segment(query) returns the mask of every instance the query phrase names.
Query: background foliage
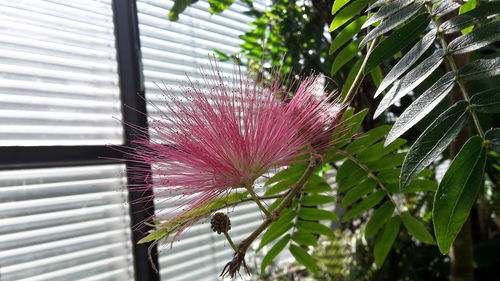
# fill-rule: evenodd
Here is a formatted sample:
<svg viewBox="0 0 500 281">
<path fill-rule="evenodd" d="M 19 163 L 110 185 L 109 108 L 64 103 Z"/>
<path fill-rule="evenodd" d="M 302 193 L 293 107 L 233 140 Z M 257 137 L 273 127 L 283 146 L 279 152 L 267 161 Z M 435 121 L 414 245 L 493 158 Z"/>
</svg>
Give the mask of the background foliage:
<svg viewBox="0 0 500 281">
<path fill-rule="evenodd" d="M 475 273 L 477 281 L 494 272 L 500 260 L 494 253 L 500 249 L 500 156 L 500 63 L 498 43 L 500 39 L 500 1 L 472 0 L 465 3 L 450 0 L 432 1 L 398 0 L 352 0 L 314 1 L 275 0 L 263 11 L 255 9 L 251 0 L 244 0 L 249 9 L 247 13 L 254 16 L 253 29 L 242 35 L 241 56 L 214 51 L 224 60 L 232 59 L 247 65 L 263 80 L 270 79 L 274 69 L 279 66 L 285 79 L 314 71 L 330 77 L 343 97 L 351 102 L 352 107 L 344 116 L 345 131 L 341 132 L 346 139 L 354 135 L 354 140 L 339 143 L 329 151 L 325 168 L 316 170 L 308 182 L 304 191 L 283 214 L 264 234 L 259 249 L 268 244 L 272 246 L 264 257 L 260 272 L 264 276 L 269 276 L 266 268 L 278 254 L 286 249 L 318 280 L 446 280 L 449 274 L 454 279 L 454 269 L 466 270 L 465 280 L 474 280 L 468 274 Z M 303 163 L 280 172 L 267 181 L 266 197 L 285 191 L 306 169 Z M 197 0 L 177 0 L 169 15 L 175 21 L 184 9 Z M 233 1 L 210 0 L 211 13 L 219 13 L 231 5 Z M 323 177 L 331 168 L 336 172 L 336 183 L 332 188 Z M 450 259 L 445 256 L 457 240 L 464 246 L 454 246 L 459 256 Z M 341 220 L 335 233 L 323 221 Z M 325 207 L 332 203 L 334 197 L 337 211 L 333 213 Z M 346 268 L 340 269 L 333 261 L 341 262 Z"/>
</svg>

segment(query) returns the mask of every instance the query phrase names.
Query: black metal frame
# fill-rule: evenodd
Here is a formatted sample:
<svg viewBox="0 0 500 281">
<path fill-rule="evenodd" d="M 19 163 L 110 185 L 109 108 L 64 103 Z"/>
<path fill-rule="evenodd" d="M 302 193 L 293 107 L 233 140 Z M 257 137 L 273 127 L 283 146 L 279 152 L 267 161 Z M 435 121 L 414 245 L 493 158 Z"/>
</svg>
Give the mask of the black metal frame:
<svg viewBox="0 0 500 281">
<path fill-rule="evenodd" d="M 139 112 L 146 112 L 146 104 L 144 96 L 144 85 L 142 71 L 136 0 L 112 0 L 118 68 L 121 94 L 122 114 L 124 123 L 138 126 L 147 130 L 147 117 Z M 114 147 L 102 145 L 103 146 L 58 146 L 0 147 L 0 170 L 91 165 L 108 164 L 123 164 L 124 161 L 108 159 L 124 159 L 125 155 Z M 141 197 L 151 195 L 151 192 L 136 191 L 129 188 L 128 191 L 130 205 L 130 216 L 131 220 L 135 281 L 160 281 L 159 274 L 153 268 L 149 261 L 148 254 L 148 248 L 151 244 L 136 244 L 148 229 L 144 226 L 138 231 L 134 226 L 148 220 L 154 207 L 152 200 L 137 200 Z M 125 161 L 127 169 L 127 178 L 129 186 L 137 187 L 145 184 L 146 174 L 143 179 L 132 177 L 129 171 L 134 169 L 138 165 L 130 161 Z M 134 146 L 132 142 L 137 136 L 138 132 L 130 126 L 124 126 L 125 146 Z M 152 259 L 158 269 L 158 259 L 156 247 L 152 247 Z M 142 164 L 141 169 L 146 168 Z"/>
</svg>

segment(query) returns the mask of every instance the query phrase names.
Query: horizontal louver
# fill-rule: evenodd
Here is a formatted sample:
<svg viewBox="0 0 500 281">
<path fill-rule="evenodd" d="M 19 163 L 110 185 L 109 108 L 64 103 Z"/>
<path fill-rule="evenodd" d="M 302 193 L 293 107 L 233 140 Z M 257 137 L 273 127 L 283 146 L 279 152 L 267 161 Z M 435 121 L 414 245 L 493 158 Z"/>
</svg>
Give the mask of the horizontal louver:
<svg viewBox="0 0 500 281">
<path fill-rule="evenodd" d="M 122 124 L 113 118 L 121 119 L 113 18 L 111 0 L 92 1 L 88 0 L 69 1 L 63 0 L 42 1 L 38 0 L 1 0 L 0 5 L 0 146 L 29 145 L 77 145 L 122 144 Z"/>
<path fill-rule="evenodd" d="M 0 171 L 0 271 L 1 281 L 26 280 L 34 281 L 39 280 L 61 281 L 78 280 L 133 280 L 131 240 L 129 215 L 123 165 L 70 167 L 4 171 Z"/>
</svg>

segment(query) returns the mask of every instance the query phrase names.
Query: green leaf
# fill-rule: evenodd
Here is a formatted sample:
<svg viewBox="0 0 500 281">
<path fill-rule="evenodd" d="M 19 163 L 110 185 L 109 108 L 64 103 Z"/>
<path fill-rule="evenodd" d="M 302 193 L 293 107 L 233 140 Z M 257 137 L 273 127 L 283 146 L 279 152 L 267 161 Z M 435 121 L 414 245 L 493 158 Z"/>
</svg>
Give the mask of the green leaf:
<svg viewBox="0 0 500 281">
<path fill-rule="evenodd" d="M 380 86 L 381 83 L 384 77 L 383 76 L 382 70 L 381 70 L 380 66 L 376 66 L 371 72 L 370 70 L 370 76 L 372 79 L 372 80 L 376 87 Z"/>
<path fill-rule="evenodd" d="M 366 21 L 367 17 L 366 16 L 363 16 L 359 17 L 348 25 L 334 37 L 330 47 L 329 52 L 330 55 L 334 53 L 337 50 L 344 44 L 353 38 L 361 29 L 362 24 Z"/>
<path fill-rule="evenodd" d="M 393 0 L 379 0 L 377 1 L 371 5 L 366 9 L 366 12 L 370 11 L 378 7 L 380 7 L 392 1 Z"/>
<path fill-rule="evenodd" d="M 377 233 L 380 228 L 390 219 L 393 213 L 395 208 L 392 202 L 391 201 L 387 201 L 380 207 L 376 210 L 366 225 L 365 232 L 364 234 L 366 239 L 368 239 L 372 236 Z"/>
<path fill-rule="evenodd" d="M 357 0 L 351 3 L 339 12 L 333 19 L 328 32 L 332 32 L 360 13 L 367 4 L 370 1 L 366 0 Z M 334 9 L 335 7 L 335 2 L 334 4 Z M 344 0 L 339 0 L 342 1 Z M 346 3 L 342 4 L 343 5 Z"/>
<path fill-rule="evenodd" d="M 479 49 L 499 40 L 500 40 L 500 19 L 489 24 L 483 26 L 457 38 L 452 41 L 448 46 L 448 50 L 454 54 L 461 54 L 473 51 Z"/>
<path fill-rule="evenodd" d="M 355 140 L 346 147 L 345 151 L 350 154 L 354 155 L 363 151 L 369 147 L 373 144 L 381 139 L 390 131 L 391 127 L 390 125 L 382 125 L 368 131 Z"/>
<path fill-rule="evenodd" d="M 269 251 L 264 257 L 261 264 L 261 275 L 263 275 L 267 266 L 274 260 L 279 253 L 281 253 L 290 240 L 290 235 L 287 234 L 276 243 Z"/>
<path fill-rule="evenodd" d="M 367 164 L 368 169 L 375 172 L 381 171 L 393 168 L 401 165 L 402 164 L 405 157 L 406 153 L 398 153 L 394 154 L 391 154 L 380 159 L 379 160 L 368 163 Z M 394 141 L 391 145 L 395 143 Z"/>
<path fill-rule="evenodd" d="M 313 246 L 317 247 L 318 245 L 316 237 L 311 234 L 311 233 L 303 231 L 298 231 L 294 233 L 293 233 L 291 237 L 293 241 L 294 241 L 299 244 L 305 246 Z"/>
<path fill-rule="evenodd" d="M 407 142 L 406 140 L 402 139 L 398 139 L 386 146 L 381 142 L 375 144 L 370 147 L 366 150 L 358 154 L 358 157 L 357 157 L 359 161 L 367 163 L 368 162 L 372 162 L 378 160 L 386 155 L 399 148 Z"/>
<path fill-rule="evenodd" d="M 315 222 L 303 221 L 297 221 L 296 226 L 299 230 L 306 231 L 316 234 L 324 235 L 330 237 L 334 238 L 334 233 L 331 229 L 320 223 Z"/>
<path fill-rule="evenodd" d="M 336 140 L 347 139 L 344 141 L 338 142 L 334 147 L 340 148 L 349 142 L 348 138 L 349 139 L 358 131 L 361 126 L 361 124 L 368 112 L 368 109 L 364 109 L 351 116 L 347 117 L 342 116 L 341 123 L 337 128 L 339 129 L 340 133 L 337 133 L 332 139 Z"/>
<path fill-rule="evenodd" d="M 402 23 L 414 16 L 420 10 L 422 6 L 422 2 L 416 2 L 402 9 L 384 21 L 367 34 L 363 41 L 360 43 L 360 47 L 364 46 L 367 43 L 388 32 L 398 26 Z"/>
<path fill-rule="evenodd" d="M 169 229 L 167 228 L 162 228 L 158 230 L 156 230 L 139 240 L 137 243 L 140 244 L 146 243 L 167 237 L 169 233 Z"/>
<path fill-rule="evenodd" d="M 375 93 L 374 97 L 376 97 L 389 86 L 398 78 L 404 73 L 418 60 L 433 43 L 436 37 L 436 30 L 432 29 L 418 42 L 415 45 L 411 50 L 406 53 L 390 71 L 383 80 Z"/>
<path fill-rule="evenodd" d="M 208 1 L 210 5 L 210 9 L 209 9 L 211 14 L 216 14 L 220 13 L 231 6 L 233 4 L 234 0 L 208 0 Z"/>
<path fill-rule="evenodd" d="M 479 7 L 454 17 L 445 22 L 441 24 L 440 29 L 446 34 L 457 32 L 461 30 L 467 28 L 467 33 L 473 29 L 467 27 L 481 22 L 487 19 L 490 15 L 497 14 L 500 9 L 500 1 L 494 1 L 492 2 L 484 3 Z M 470 1 L 466 2 L 470 4 Z M 464 4 L 462 7 L 466 6 Z"/>
<path fill-rule="evenodd" d="M 473 106 L 474 104 L 475 111 L 486 113 L 500 113 L 500 88 L 495 88 L 493 89 L 489 89 L 478 93 L 473 96 L 470 101 Z"/>
<path fill-rule="evenodd" d="M 476 0 L 470 0 L 461 5 L 459 11 L 459 15 L 461 15 L 469 11 L 473 10 L 476 6 Z M 473 28 L 472 26 L 462 30 L 462 34 L 465 34 L 470 32 Z"/>
<path fill-rule="evenodd" d="M 459 8 L 460 6 L 461 5 L 457 3 L 452 0 L 441 0 L 437 5 L 433 7 L 431 14 L 431 15 L 440 17 L 446 14 Z"/>
<path fill-rule="evenodd" d="M 305 196 L 304 196 L 301 202 L 302 205 L 307 206 L 313 206 L 325 204 L 335 202 L 335 200 L 333 197 L 325 195 L 307 195 Z"/>
<path fill-rule="evenodd" d="M 437 81 L 411 104 L 396 121 L 388 135 L 385 143 L 389 144 L 416 124 L 438 105 L 452 89 L 454 85 L 456 77 L 456 73 L 452 72 L 448 72 Z"/>
<path fill-rule="evenodd" d="M 416 40 L 421 33 L 423 33 L 428 26 L 430 20 L 424 15 L 420 15 L 402 27 L 395 31 L 378 45 L 375 48 L 369 57 L 364 71 L 365 74 L 371 71 L 375 67 L 394 55 Z"/>
<path fill-rule="evenodd" d="M 312 256 L 309 255 L 306 250 L 302 249 L 302 248 L 295 245 L 291 244 L 289 248 L 289 249 L 291 253 L 298 262 L 303 265 L 310 271 L 315 274 L 319 274 L 319 270 Z"/>
<path fill-rule="evenodd" d="M 378 178 L 383 182 L 389 184 L 394 183 L 398 183 L 399 181 L 399 177 L 401 170 L 402 169 L 399 168 L 395 169 L 385 170 L 378 173 Z"/>
<path fill-rule="evenodd" d="M 448 253 L 453 241 L 465 222 L 474 203 L 481 186 L 486 160 L 486 149 L 482 146 L 483 142 L 480 137 L 476 136 L 469 139 L 465 144 L 452 162 L 439 186 L 434 199 L 433 214 L 434 227 L 436 238 L 440 251 L 444 254 Z"/>
<path fill-rule="evenodd" d="M 377 269 L 381 268 L 399 232 L 401 221 L 398 216 L 393 216 L 386 225 L 382 234 L 378 236 L 375 242 L 374 251 L 375 261 Z"/>
<path fill-rule="evenodd" d="M 354 207 L 345 213 L 345 214 L 342 219 L 342 222 L 345 222 L 359 215 L 365 211 L 373 207 L 379 203 L 385 196 L 385 192 L 382 190 L 378 190 L 367 197 Z"/>
<path fill-rule="evenodd" d="M 338 11 L 346 4 L 351 0 L 334 0 L 334 2 L 332 6 L 331 14 L 333 15 Z"/>
<path fill-rule="evenodd" d="M 179 16 L 188 6 L 197 2 L 199 0 L 175 0 L 173 5 L 168 15 L 169 20 L 173 21 L 177 21 Z"/>
<path fill-rule="evenodd" d="M 262 237 L 260 244 L 257 250 L 258 251 L 264 246 L 273 241 L 279 237 L 292 228 L 293 224 L 292 221 L 294 217 L 295 219 L 296 214 L 294 210 L 290 209 L 285 209 L 281 214 L 280 218 L 276 221 L 272 223 Z"/>
<path fill-rule="evenodd" d="M 427 191 L 435 192 L 437 189 L 438 185 L 436 181 L 425 179 L 417 179 L 417 180 L 410 181 L 412 182 L 406 187 L 406 189 L 402 192 L 406 194 L 417 192 L 429 192 Z"/>
<path fill-rule="evenodd" d="M 403 8 L 407 6 L 411 3 L 412 3 L 412 0 L 396 0 L 392 2 L 391 2 L 387 5 L 382 7 L 372 16 L 365 23 L 362 28 L 365 28 L 374 23 L 384 19 L 390 16 L 399 11 Z"/>
<path fill-rule="evenodd" d="M 348 192 L 343 199 L 340 205 L 341 208 L 344 208 L 348 206 L 358 200 L 365 195 L 369 193 L 375 188 L 376 184 L 374 180 L 370 178 L 367 178 L 355 187 Z"/>
<path fill-rule="evenodd" d="M 410 234 L 418 240 L 427 244 L 435 245 L 436 243 L 433 237 L 432 236 L 423 224 L 417 219 L 407 212 L 402 212 L 401 215 L 402 221 L 404 225 Z"/>
<path fill-rule="evenodd" d="M 343 192 L 349 188 L 359 183 L 367 177 L 367 173 L 360 167 L 351 160 L 347 159 L 339 168 L 337 172 L 336 180 L 338 185 L 338 191 L 339 193 Z"/>
<path fill-rule="evenodd" d="M 350 43 L 340 51 L 338 55 L 335 58 L 332 64 L 331 73 L 332 76 L 343 66 L 356 56 L 358 51 L 358 45 L 362 37 Z"/>
<path fill-rule="evenodd" d="M 446 148 L 455 138 L 462 129 L 466 123 L 469 115 L 466 109 L 468 104 L 464 101 L 460 101 L 441 114 L 422 134 L 415 142 L 409 150 L 402 166 L 400 180 L 400 190 L 404 192 L 409 186 L 411 181 L 427 166 L 437 159 Z"/>
<path fill-rule="evenodd" d="M 302 190 L 306 193 L 318 193 L 322 192 L 331 191 L 332 189 L 330 185 L 328 184 L 324 178 L 316 174 L 312 174 L 305 185 L 304 189 Z"/>
<path fill-rule="evenodd" d="M 489 130 L 488 130 L 485 135 L 485 138 L 490 141 L 489 148 L 498 153 L 500 153 L 500 128 L 494 128 Z"/>
<path fill-rule="evenodd" d="M 299 212 L 299 218 L 306 220 L 315 220 L 313 221 L 322 220 L 339 220 L 339 218 L 333 213 L 329 211 L 313 208 L 301 208 Z"/>
<path fill-rule="evenodd" d="M 395 82 L 393 86 L 381 101 L 374 114 L 374 117 L 377 117 L 381 114 L 388 108 L 397 101 L 410 92 L 419 85 L 429 76 L 433 73 L 433 71 L 439 67 L 443 61 L 445 53 L 442 49 L 438 49 L 430 56 L 423 61 L 413 69 L 406 74 L 401 80 Z"/>
<path fill-rule="evenodd" d="M 352 67 L 350 70 L 348 75 L 344 82 L 343 87 L 342 85 L 341 98 L 344 99 L 352 85 L 357 74 L 358 73 L 364 59 L 364 57 L 360 57 Z"/>
<path fill-rule="evenodd" d="M 459 70 L 458 74 L 463 78 L 467 80 L 474 80 L 487 78 L 496 76 L 500 74 L 500 57 L 496 57 L 491 59 L 480 59 L 473 62 L 465 66 Z"/>
</svg>

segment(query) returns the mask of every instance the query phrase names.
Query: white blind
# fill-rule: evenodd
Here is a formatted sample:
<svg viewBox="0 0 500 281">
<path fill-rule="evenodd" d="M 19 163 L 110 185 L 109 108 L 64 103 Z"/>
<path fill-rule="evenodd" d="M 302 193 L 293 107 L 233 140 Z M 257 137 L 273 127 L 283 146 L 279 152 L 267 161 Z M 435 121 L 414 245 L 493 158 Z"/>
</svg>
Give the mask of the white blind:
<svg viewBox="0 0 500 281">
<path fill-rule="evenodd" d="M 207 68 L 209 64 L 209 56 L 213 49 L 229 54 L 234 54 L 240 50 L 239 45 L 243 42 L 239 37 L 252 27 L 247 24 L 255 19 L 242 13 L 248 9 L 245 4 L 237 1 L 227 10 L 219 15 L 210 15 L 207 0 L 199 1 L 187 8 L 180 16 L 177 22 L 170 22 L 167 16 L 173 4 L 173 0 L 138 0 L 137 2 L 141 48 L 147 99 L 158 105 L 162 103 L 161 92 L 153 83 L 165 84 L 175 92 L 181 90 L 187 83 L 186 74 L 192 82 L 202 80 L 199 71 L 200 66 Z M 205 220 L 192 227 L 184 234 L 179 242 L 175 242 L 172 249 L 169 245 L 160 246 L 160 273 L 163 281 L 217 280 L 225 264 L 232 259 L 233 251 L 222 236 L 217 235 L 212 232 L 209 221 Z M 262 222 L 261 215 L 255 204 L 245 204 L 233 209 L 228 209 L 232 224 L 231 235 L 235 243 L 240 242 Z M 232 76 L 234 68 L 233 62 L 220 62 L 219 66 L 224 75 Z M 159 114 L 153 106 L 148 105 L 148 115 L 152 118 L 158 118 Z M 156 209 L 160 210 L 166 206 L 157 204 Z M 248 254 L 247 263 L 253 258 Z M 150 137 L 155 138 L 154 134 Z"/>
<path fill-rule="evenodd" d="M 131 247 L 131 238 L 127 194 L 125 188 L 126 180 L 123 176 L 125 165 L 91 166 L 0 171 L 0 280 L 5 281 L 21 280 L 30 281 L 114 280 L 119 281 L 133 280 L 133 261 Z"/>
<path fill-rule="evenodd" d="M 0 0 L 0 146 L 27 145 L 75 145 L 122 144 L 122 124 L 112 118 L 121 119 L 113 18 L 111 0 L 80 0 L 76 1 L 58 0 Z"/>
</svg>

